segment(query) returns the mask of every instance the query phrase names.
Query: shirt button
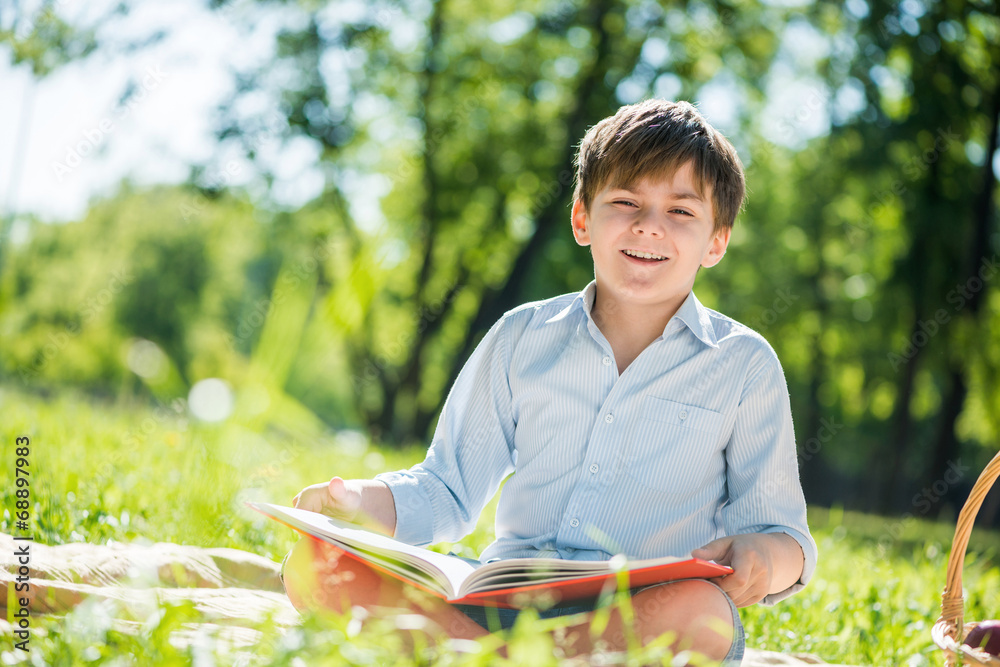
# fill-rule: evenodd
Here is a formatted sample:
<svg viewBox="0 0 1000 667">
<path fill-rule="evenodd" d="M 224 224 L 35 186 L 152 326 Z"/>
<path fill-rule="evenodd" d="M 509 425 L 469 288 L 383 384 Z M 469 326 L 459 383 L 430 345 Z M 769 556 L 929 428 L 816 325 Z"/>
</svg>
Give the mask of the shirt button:
<svg viewBox="0 0 1000 667">
<path fill-rule="evenodd" d="M 595 474 L 598 472 L 599 468 L 598 464 L 595 463 L 590 465 L 589 470 L 591 473 Z"/>
<path fill-rule="evenodd" d="M 574 528 L 578 527 L 580 522 L 577 518 L 573 518 L 570 522 L 570 526 Z"/>
<path fill-rule="evenodd" d="M 612 362 L 611 357 L 607 355 L 603 357 L 602 361 L 605 366 L 610 366 Z"/>
<path fill-rule="evenodd" d="M 610 413 L 605 415 L 605 419 L 606 423 L 611 424 L 614 420 L 614 415 Z"/>
<path fill-rule="evenodd" d="M 679 414 L 679 419 L 684 420 L 688 417 L 688 413 L 686 410 L 682 410 Z"/>
</svg>

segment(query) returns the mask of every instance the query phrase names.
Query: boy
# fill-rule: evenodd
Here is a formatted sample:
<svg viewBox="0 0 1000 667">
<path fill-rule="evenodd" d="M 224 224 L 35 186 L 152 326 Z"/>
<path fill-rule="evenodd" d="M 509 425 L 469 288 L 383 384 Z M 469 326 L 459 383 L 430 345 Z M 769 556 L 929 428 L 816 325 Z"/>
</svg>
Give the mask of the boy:
<svg viewBox="0 0 1000 667">
<path fill-rule="evenodd" d="M 634 631 L 643 642 L 674 631 L 676 649 L 690 647 L 714 659 L 738 665 L 743 653 L 743 631 L 735 607 L 775 602 L 804 587 L 815 567 L 816 547 L 806 524 L 787 389 L 779 362 L 762 336 L 699 304 L 692 291 L 697 271 L 721 261 L 745 193 L 743 170 L 734 148 L 688 104 L 652 100 L 625 107 L 590 129 L 580 145 L 571 222 L 576 242 L 591 247 L 596 279 L 581 292 L 515 308 L 494 325 L 464 367 L 448 397 L 425 461 L 409 470 L 378 475 L 375 480 L 333 480 L 305 488 L 294 500 L 296 506 L 350 519 L 365 515 L 389 534 L 414 545 L 458 540 L 471 531 L 481 510 L 511 472 L 497 505 L 496 541 L 483 552 L 482 560 L 537 556 L 576 559 L 606 559 L 619 552 L 631 558 L 692 555 L 730 565 L 735 573 L 715 580 L 688 580 L 633 590 Z M 336 555 L 336 550 L 304 540 L 292 551 L 286 571 L 321 570 L 320 603 L 339 609 L 403 603 L 402 586 Z M 424 600 L 419 608 L 455 637 L 473 638 L 486 633 L 482 610 Z M 570 654 L 591 652 L 588 617 L 571 631 Z M 624 649 L 622 620 L 615 611 L 603 637 L 607 649 Z M 288 582 L 286 587 L 297 606 L 317 593 L 315 581 Z M 586 605 L 550 610 L 545 615 L 588 611 Z M 516 612 L 503 612 L 501 622 L 511 623 Z"/>
</svg>

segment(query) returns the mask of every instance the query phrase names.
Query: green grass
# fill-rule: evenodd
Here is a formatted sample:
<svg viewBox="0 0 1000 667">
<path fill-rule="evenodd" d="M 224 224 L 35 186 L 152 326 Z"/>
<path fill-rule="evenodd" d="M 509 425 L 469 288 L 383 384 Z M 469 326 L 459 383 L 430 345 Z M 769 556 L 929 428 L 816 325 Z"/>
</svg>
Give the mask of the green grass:
<svg viewBox="0 0 1000 667">
<path fill-rule="evenodd" d="M 16 500 L 14 443 L 17 436 L 30 436 L 32 534 L 43 543 L 157 541 L 245 549 L 278 561 L 297 539 L 294 533 L 244 507 L 244 499 L 287 503 L 300 488 L 333 475 L 369 477 L 378 472 L 406 467 L 422 459 L 422 450 L 378 450 L 356 436 L 318 433 L 306 437 L 292 425 L 269 426 L 250 420 L 213 427 L 189 422 L 181 411 L 96 403 L 67 393 L 44 399 L 0 388 L 0 442 L 7 457 L 0 465 L 0 531 L 17 534 L 12 518 Z M 831 663 L 916 666 L 943 664 L 929 636 L 936 619 L 954 525 L 907 521 L 811 507 L 810 524 L 820 548 L 821 562 L 812 583 L 802 592 L 771 608 L 756 606 L 741 611 L 750 647 L 786 652 L 811 652 Z M 2 649 L 4 662 L 29 660 L 34 665 L 238 664 L 242 658 L 208 636 L 202 648 L 178 647 L 169 641 L 172 631 L 199 619 L 192 605 L 170 605 L 126 628 L 88 607 L 62 618 L 34 618 L 30 654 L 13 651 L 8 637 Z M 497 664 L 490 646 L 475 654 L 462 645 L 424 645 L 411 652 L 401 651 L 402 634 L 381 623 L 369 623 L 359 633 L 350 618 L 308 617 L 302 626 L 284 634 L 268 630 L 254 650 L 254 665 L 353 664 L 402 665 L 428 664 L 455 665 Z M 997 616 L 1000 587 L 996 533 L 976 530 L 965 567 L 966 619 L 981 620 Z M 555 664 L 546 634 L 538 632 L 538 622 L 526 615 L 510 636 L 511 664 Z M 486 510 L 475 532 L 458 545 L 438 546 L 476 554 L 492 540 L 492 506 Z"/>
</svg>

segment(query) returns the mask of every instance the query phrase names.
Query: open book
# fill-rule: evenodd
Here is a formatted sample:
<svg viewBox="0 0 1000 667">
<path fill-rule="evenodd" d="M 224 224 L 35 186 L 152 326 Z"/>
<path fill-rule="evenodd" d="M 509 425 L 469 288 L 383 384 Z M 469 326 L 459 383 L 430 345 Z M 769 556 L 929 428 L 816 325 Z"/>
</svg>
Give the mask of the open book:
<svg viewBox="0 0 1000 667">
<path fill-rule="evenodd" d="M 534 601 L 543 596 L 552 604 L 597 597 L 605 591 L 614 591 L 620 576 L 627 579 L 623 584 L 630 588 L 686 578 L 709 578 L 732 573 L 731 568 L 701 559 L 668 557 L 644 560 L 627 560 L 619 556 L 607 561 L 578 561 L 553 558 L 515 558 L 478 565 L 458 557 L 436 553 L 314 512 L 264 503 L 247 503 L 252 508 L 304 534 L 334 545 L 377 570 L 451 602 L 485 606 L 514 607 L 531 606 Z"/>
</svg>

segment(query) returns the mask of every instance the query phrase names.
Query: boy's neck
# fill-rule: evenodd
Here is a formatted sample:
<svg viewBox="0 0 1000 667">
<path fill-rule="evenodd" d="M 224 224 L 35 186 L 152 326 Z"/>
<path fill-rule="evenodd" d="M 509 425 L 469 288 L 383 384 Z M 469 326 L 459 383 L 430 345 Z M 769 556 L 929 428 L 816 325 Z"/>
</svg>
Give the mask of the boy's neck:
<svg viewBox="0 0 1000 667">
<path fill-rule="evenodd" d="M 639 354 L 662 334 L 670 320 L 679 309 L 687 295 L 681 296 L 678 300 L 654 307 L 646 305 L 624 303 L 619 301 L 611 302 L 608 298 L 603 299 L 598 286 L 591 314 L 594 321 L 611 346 L 615 357 L 619 373 L 623 373 Z"/>
</svg>

